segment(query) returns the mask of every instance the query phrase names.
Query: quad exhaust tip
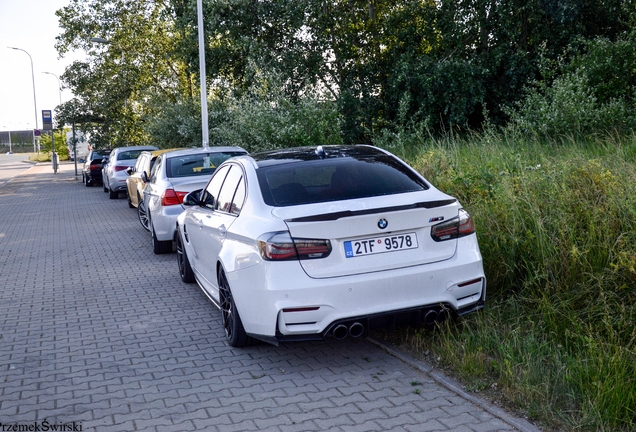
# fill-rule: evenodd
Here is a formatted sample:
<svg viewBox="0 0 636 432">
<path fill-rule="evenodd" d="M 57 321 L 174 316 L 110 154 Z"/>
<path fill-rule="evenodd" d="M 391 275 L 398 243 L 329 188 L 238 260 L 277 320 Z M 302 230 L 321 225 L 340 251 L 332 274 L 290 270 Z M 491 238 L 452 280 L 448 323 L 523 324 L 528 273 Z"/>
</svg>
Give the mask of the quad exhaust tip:
<svg viewBox="0 0 636 432">
<path fill-rule="evenodd" d="M 426 313 L 423 320 L 426 325 L 432 325 L 437 321 L 439 317 L 439 313 L 435 310 L 430 310 L 426 312 Z"/>
<path fill-rule="evenodd" d="M 364 333 L 364 327 L 361 323 L 357 322 L 354 322 L 349 328 L 349 334 L 354 338 L 361 337 Z"/>
<path fill-rule="evenodd" d="M 358 321 L 355 322 L 343 323 L 336 325 L 331 332 L 333 337 L 338 340 L 343 340 L 350 336 L 353 338 L 357 338 L 363 336 L 366 330 L 365 325 Z M 444 321 L 446 317 L 445 310 L 429 309 L 422 311 L 421 321 L 427 326 L 431 326 L 438 322 Z"/>
<path fill-rule="evenodd" d="M 340 340 L 344 340 L 348 336 L 355 338 L 362 336 L 364 333 L 365 329 L 364 325 L 359 322 L 355 322 L 348 326 L 344 324 L 340 324 L 333 329 L 332 334 L 335 339 Z"/>
</svg>

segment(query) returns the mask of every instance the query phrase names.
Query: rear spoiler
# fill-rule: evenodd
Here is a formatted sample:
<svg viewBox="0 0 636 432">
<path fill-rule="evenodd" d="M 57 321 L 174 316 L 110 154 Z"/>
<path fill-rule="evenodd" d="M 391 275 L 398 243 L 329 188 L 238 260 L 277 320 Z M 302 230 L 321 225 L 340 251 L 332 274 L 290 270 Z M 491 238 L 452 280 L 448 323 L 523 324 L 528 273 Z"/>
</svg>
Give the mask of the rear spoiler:
<svg viewBox="0 0 636 432">
<path fill-rule="evenodd" d="M 424 202 L 420 202 L 412 204 L 397 206 L 351 211 L 345 211 L 315 215 L 284 220 L 286 222 L 307 222 L 332 221 L 344 218 L 379 213 L 399 211 L 423 208 L 429 209 L 447 206 L 456 202 L 456 199 L 448 199 L 444 200 L 440 200 Z"/>
</svg>

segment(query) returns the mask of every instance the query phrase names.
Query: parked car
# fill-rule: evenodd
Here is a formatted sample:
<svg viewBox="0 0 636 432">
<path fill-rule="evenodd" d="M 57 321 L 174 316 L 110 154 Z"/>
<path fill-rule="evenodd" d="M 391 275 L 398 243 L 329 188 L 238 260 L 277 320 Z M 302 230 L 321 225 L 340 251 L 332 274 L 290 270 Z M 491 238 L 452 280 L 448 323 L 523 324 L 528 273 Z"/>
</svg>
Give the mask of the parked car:
<svg viewBox="0 0 636 432">
<path fill-rule="evenodd" d="M 130 167 L 126 170 L 128 177 L 126 181 L 128 196 L 128 203 L 129 207 L 138 209 L 138 217 L 143 228 L 149 231 L 148 224 L 148 219 L 145 210 L 145 206 L 140 205 L 143 201 L 143 190 L 146 184 L 143 178 L 148 178 L 148 173 L 150 173 L 158 156 L 167 152 L 176 150 L 178 149 L 163 149 L 165 150 L 143 151 L 138 158 L 134 166 Z"/>
<path fill-rule="evenodd" d="M 407 164 L 388 152 L 369 145 L 285 149 L 232 158 L 219 167 L 204 189 L 191 192 L 185 198 L 186 209 L 177 219 L 176 248 L 180 277 L 185 282 L 197 282 L 210 299 L 220 308 L 227 341 L 231 346 L 240 347 L 249 344 L 253 338 L 277 344 L 284 341 L 319 340 L 329 336 L 339 339 L 364 336 L 371 329 L 402 323 L 432 323 L 449 315 L 463 315 L 483 308 L 486 294 L 486 278 L 472 218 L 456 199 L 438 190 Z"/>
<path fill-rule="evenodd" d="M 91 150 L 88 155 L 84 163 L 82 171 L 82 178 L 85 186 L 92 186 L 96 183 L 102 183 L 102 171 L 104 159 L 108 159 L 111 149 L 103 149 L 99 150 Z"/>
<path fill-rule="evenodd" d="M 156 146 L 129 146 L 116 148 L 111 151 L 108 162 L 104 166 L 102 171 L 103 185 L 104 192 L 108 192 L 110 200 L 118 198 L 120 192 L 127 191 L 127 187 L 126 183 L 128 176 L 125 170 L 134 165 L 142 151 L 147 150 L 157 150 Z"/>
<path fill-rule="evenodd" d="M 176 218 L 184 209 L 182 202 L 185 195 L 193 190 L 203 188 L 218 166 L 227 159 L 235 156 L 247 154 L 245 150 L 239 147 L 209 147 L 206 149 L 200 148 L 179 150 L 165 153 L 158 157 L 151 171 L 150 178 L 145 176 L 146 185 L 143 191 L 143 202 L 140 206 L 145 210 L 148 220 L 148 227 L 151 233 L 154 253 L 159 254 L 172 252 L 176 222 Z"/>
</svg>

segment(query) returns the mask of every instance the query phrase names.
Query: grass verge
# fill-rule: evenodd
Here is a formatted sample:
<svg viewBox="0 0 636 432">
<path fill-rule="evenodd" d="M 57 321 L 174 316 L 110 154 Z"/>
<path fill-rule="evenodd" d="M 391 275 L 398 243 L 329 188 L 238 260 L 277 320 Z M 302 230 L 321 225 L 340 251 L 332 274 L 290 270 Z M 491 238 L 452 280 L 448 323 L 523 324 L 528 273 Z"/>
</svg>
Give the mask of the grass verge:
<svg viewBox="0 0 636 432">
<path fill-rule="evenodd" d="M 457 197 L 475 219 L 488 282 L 488 298 L 485 310 L 456 322 L 444 323 L 439 331 L 402 329 L 392 335 L 413 352 L 428 353 L 464 381 L 468 389 L 495 393 L 510 407 L 521 410 L 547 428 L 562 430 L 628 431 L 636 428 L 636 249 L 636 138 L 612 136 L 581 141 L 569 139 L 546 143 L 508 135 L 485 134 L 467 139 L 449 138 L 438 140 L 413 134 L 400 137 L 399 147 L 389 140 L 378 144 L 388 148 L 407 160 L 438 188 Z"/>
</svg>

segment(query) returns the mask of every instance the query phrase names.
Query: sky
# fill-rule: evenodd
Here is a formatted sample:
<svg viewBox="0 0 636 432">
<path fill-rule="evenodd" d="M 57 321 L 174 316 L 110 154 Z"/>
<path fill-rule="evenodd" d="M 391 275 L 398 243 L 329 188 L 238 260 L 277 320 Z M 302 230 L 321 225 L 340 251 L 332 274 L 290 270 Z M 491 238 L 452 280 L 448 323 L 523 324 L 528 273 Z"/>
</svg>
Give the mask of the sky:
<svg viewBox="0 0 636 432">
<path fill-rule="evenodd" d="M 42 72 L 50 72 L 60 78 L 67 65 L 76 60 L 83 60 L 87 55 L 83 52 L 68 53 L 60 60 L 54 47 L 55 37 L 61 33 L 55 11 L 68 5 L 70 0 L 0 0 L 0 131 L 35 129 L 36 117 L 33 94 L 33 82 L 35 82 L 35 90 L 37 110 L 37 126 L 42 129 L 42 110 L 54 110 L 60 102 L 60 95 L 57 78 Z M 69 89 L 62 89 L 61 95 L 62 103 L 71 100 L 73 96 Z M 10 49 L 6 47 L 16 47 L 27 51 L 29 55 L 21 51 Z M 33 62 L 33 76 L 30 61 L 29 54 Z"/>
</svg>

